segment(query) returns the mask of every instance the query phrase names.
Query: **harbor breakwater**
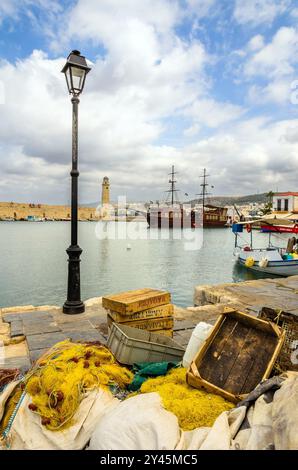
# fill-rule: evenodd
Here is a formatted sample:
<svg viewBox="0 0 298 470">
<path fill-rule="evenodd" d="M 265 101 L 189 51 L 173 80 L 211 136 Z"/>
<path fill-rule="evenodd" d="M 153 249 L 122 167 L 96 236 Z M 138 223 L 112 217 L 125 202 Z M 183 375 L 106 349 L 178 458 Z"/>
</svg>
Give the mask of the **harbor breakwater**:
<svg viewBox="0 0 298 470">
<path fill-rule="evenodd" d="M 71 210 L 69 206 L 56 205 L 38 204 L 19 203 L 11 202 L 0 202 L 0 220 L 18 220 L 16 221 L 26 220 L 30 217 L 34 217 L 38 219 L 55 220 L 59 221 L 62 220 L 70 220 Z M 80 207 L 78 211 L 78 216 L 79 220 L 98 220 L 98 215 L 96 215 L 96 208 Z"/>
</svg>

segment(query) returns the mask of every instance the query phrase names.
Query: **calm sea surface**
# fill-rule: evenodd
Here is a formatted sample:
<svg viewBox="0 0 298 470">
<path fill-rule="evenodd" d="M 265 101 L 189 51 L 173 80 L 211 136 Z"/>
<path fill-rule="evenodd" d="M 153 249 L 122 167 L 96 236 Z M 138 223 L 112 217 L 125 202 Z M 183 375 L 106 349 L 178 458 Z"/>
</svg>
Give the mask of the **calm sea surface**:
<svg viewBox="0 0 298 470">
<path fill-rule="evenodd" d="M 112 235 L 114 228 L 110 225 L 106 226 L 92 222 L 80 222 L 79 227 L 79 244 L 83 250 L 81 266 L 81 286 L 83 299 L 139 288 L 150 287 L 170 290 L 173 300 L 177 305 L 188 306 L 193 304 L 194 285 L 212 284 L 253 279 L 257 275 L 235 266 L 233 257 L 234 237 L 230 229 L 206 229 L 197 235 L 199 241 L 203 232 L 202 249 L 197 249 L 191 241 L 194 234 L 190 231 L 184 234 L 188 239 L 179 239 L 182 230 L 172 231 L 170 238 L 167 231 L 154 231 L 146 229 L 146 224 L 130 223 L 131 239 L 113 239 L 94 236 L 96 228 L 100 234 L 103 228 L 108 229 Z M 67 258 L 65 250 L 69 244 L 70 234 L 70 222 L 47 222 L 43 223 L 21 222 L 0 222 L 1 260 L 0 267 L 0 307 L 31 304 L 36 305 L 51 304 L 62 305 L 66 298 L 67 276 Z M 254 232 L 255 246 L 265 246 L 268 241 L 268 235 Z M 277 235 L 272 237 L 272 241 L 285 247 L 288 236 Z M 245 232 L 242 236 L 248 241 L 250 236 Z M 120 226 L 116 229 L 124 233 Z"/>
</svg>

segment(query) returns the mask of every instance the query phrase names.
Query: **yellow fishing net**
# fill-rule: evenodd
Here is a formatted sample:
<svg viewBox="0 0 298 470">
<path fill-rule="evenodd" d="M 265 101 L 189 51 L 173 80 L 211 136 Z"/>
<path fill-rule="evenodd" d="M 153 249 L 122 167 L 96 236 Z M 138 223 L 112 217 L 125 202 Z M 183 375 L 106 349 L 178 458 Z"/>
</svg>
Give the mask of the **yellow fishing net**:
<svg viewBox="0 0 298 470">
<path fill-rule="evenodd" d="M 133 375 L 129 370 L 117 364 L 112 354 L 103 345 L 73 343 L 67 340 L 57 344 L 39 360 L 25 379 L 25 389 L 32 398 L 29 408 L 32 412 L 38 413 L 41 417 L 41 422 L 48 430 L 60 430 L 69 427 L 72 423 L 72 419 L 78 407 L 86 392 L 99 387 L 108 389 L 109 385 L 116 385 L 123 389 L 132 381 Z"/>
<path fill-rule="evenodd" d="M 177 369 L 172 369 L 166 376 L 150 379 L 143 383 L 140 390 L 141 393 L 157 392 L 160 394 L 165 409 L 175 414 L 178 419 L 179 425 L 183 430 L 188 431 L 204 426 L 209 427 L 213 425 L 215 420 L 222 412 L 232 409 L 235 405 L 227 401 L 221 397 L 207 392 L 190 387 L 186 382 L 186 368 L 179 368 Z"/>
</svg>

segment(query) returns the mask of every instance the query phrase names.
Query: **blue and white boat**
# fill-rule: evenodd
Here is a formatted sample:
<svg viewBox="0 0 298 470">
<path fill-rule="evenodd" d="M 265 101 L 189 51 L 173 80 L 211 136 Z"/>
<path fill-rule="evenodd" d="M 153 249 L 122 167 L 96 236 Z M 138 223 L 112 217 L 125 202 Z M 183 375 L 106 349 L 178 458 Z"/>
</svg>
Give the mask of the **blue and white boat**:
<svg viewBox="0 0 298 470">
<path fill-rule="evenodd" d="M 268 225 L 280 224 L 280 220 L 276 219 L 261 219 L 250 222 L 244 222 L 233 224 L 232 229 L 235 236 L 235 246 L 234 255 L 238 264 L 248 269 L 264 273 L 282 276 L 298 275 L 298 254 L 295 253 L 293 249 L 296 241 L 295 237 L 291 237 L 288 241 L 287 248 L 273 246 L 271 242 L 271 233 L 269 233 L 269 242 L 267 248 L 253 248 L 253 226 L 260 226 L 265 223 Z M 244 228 L 250 235 L 250 243 L 242 246 L 239 243 L 239 239 L 238 235 L 243 232 Z"/>
<path fill-rule="evenodd" d="M 29 222 L 43 222 L 45 219 L 42 218 L 37 216 L 32 215 L 28 215 L 26 220 Z"/>
</svg>

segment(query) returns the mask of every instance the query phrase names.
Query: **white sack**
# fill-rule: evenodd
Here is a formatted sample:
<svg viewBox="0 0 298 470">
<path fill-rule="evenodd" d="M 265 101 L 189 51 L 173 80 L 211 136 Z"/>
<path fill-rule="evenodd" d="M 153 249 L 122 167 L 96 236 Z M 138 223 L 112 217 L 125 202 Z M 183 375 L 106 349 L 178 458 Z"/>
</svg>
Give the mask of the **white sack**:
<svg viewBox="0 0 298 470">
<path fill-rule="evenodd" d="M 191 450 L 230 450 L 234 449 L 249 450 L 265 450 L 269 449 L 284 450 L 298 450 L 298 373 L 288 372 L 285 379 L 281 384 L 279 390 L 268 388 L 255 402 L 251 402 L 250 407 L 240 406 L 222 414 L 217 418 L 212 428 L 199 428 L 191 432 L 183 433 L 176 448 Z"/>
<path fill-rule="evenodd" d="M 107 413 L 103 417 L 98 424 L 91 438 L 89 449 L 92 450 L 173 450 L 180 439 L 180 433 L 178 421 L 175 415 L 165 410 L 162 405 L 159 393 L 153 393 L 143 394 L 129 398 Z"/>
<path fill-rule="evenodd" d="M 59 431 L 49 431 L 41 423 L 41 419 L 39 415 L 29 410 L 28 406 L 31 401 L 31 397 L 27 394 L 24 399 L 15 418 L 9 435 L 10 447 L 13 450 L 79 450 L 84 448 L 87 444 L 98 422 L 105 413 L 118 405 L 119 401 L 113 397 L 111 393 L 101 389 L 91 391 L 85 396 L 73 418 L 73 425 L 65 430 Z"/>
<path fill-rule="evenodd" d="M 285 381 L 280 389 L 275 392 L 272 408 L 272 424 L 274 436 L 275 450 L 298 450 L 298 373 L 292 372 L 288 372 L 289 379 Z"/>
</svg>

